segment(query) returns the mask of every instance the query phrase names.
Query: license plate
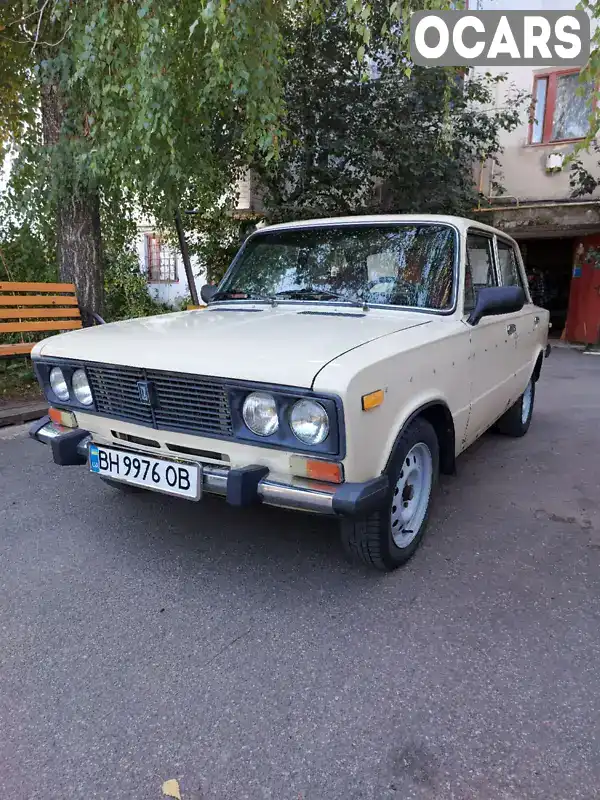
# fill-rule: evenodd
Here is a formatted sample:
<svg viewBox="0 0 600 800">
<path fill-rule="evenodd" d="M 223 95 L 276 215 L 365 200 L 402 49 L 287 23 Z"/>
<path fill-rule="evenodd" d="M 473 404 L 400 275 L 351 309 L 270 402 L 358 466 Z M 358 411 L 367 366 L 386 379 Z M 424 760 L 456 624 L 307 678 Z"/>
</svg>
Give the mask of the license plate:
<svg viewBox="0 0 600 800">
<path fill-rule="evenodd" d="M 89 460 L 91 472 L 111 479 L 157 491 L 199 501 L 201 494 L 201 474 L 200 465 L 161 459 L 127 451 L 91 444 L 89 448 Z"/>
</svg>

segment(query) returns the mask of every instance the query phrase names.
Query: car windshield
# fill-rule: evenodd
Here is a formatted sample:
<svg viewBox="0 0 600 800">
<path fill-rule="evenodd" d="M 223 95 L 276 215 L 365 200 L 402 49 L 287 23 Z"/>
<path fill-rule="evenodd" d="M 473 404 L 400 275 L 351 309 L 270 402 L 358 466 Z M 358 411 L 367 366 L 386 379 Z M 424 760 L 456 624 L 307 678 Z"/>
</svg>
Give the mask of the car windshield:
<svg viewBox="0 0 600 800">
<path fill-rule="evenodd" d="M 395 305 L 438 310 L 448 309 L 452 306 L 455 251 L 455 231 L 445 224 L 407 223 L 403 224 L 316 226 L 298 229 L 267 231 L 254 236 L 249 240 L 233 269 L 220 286 L 216 299 L 282 299 Z"/>
</svg>

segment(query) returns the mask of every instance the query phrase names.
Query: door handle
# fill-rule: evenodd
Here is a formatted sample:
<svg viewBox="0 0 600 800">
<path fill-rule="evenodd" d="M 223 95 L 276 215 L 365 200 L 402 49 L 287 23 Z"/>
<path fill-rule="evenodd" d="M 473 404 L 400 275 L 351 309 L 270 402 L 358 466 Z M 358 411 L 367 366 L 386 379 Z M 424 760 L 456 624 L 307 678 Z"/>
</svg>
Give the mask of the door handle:
<svg viewBox="0 0 600 800">
<path fill-rule="evenodd" d="M 516 325 L 511 323 L 507 325 L 507 334 L 510 335 L 515 335 L 517 330 Z"/>
</svg>

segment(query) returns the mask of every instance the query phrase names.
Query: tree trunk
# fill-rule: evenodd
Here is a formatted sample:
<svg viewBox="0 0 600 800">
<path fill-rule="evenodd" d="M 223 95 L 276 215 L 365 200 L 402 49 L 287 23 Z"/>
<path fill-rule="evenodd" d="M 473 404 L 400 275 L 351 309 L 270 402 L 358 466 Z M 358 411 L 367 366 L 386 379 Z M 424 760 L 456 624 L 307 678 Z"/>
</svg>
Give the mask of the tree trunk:
<svg viewBox="0 0 600 800">
<path fill-rule="evenodd" d="M 75 182 L 74 168 L 70 169 L 72 180 L 65 180 L 65 175 L 56 176 L 60 188 L 57 199 L 57 254 L 61 280 L 75 283 L 84 324 L 89 325 L 93 323 L 93 314 L 102 314 L 104 302 L 103 279 L 103 263 L 98 192 L 77 186 Z M 41 104 L 44 144 L 50 151 L 54 150 L 61 140 L 64 117 L 64 104 L 58 83 L 48 82 L 42 85 Z M 52 161 L 55 169 L 67 170 L 67 166 L 53 154 Z"/>
<path fill-rule="evenodd" d="M 61 279 L 76 285 L 79 304 L 85 324 L 93 324 L 93 314 L 102 315 L 104 301 L 103 278 L 103 266 L 100 225 L 99 200 L 97 192 L 89 192 L 84 195 L 76 194 L 59 199 L 57 240 L 58 258 Z"/>
</svg>

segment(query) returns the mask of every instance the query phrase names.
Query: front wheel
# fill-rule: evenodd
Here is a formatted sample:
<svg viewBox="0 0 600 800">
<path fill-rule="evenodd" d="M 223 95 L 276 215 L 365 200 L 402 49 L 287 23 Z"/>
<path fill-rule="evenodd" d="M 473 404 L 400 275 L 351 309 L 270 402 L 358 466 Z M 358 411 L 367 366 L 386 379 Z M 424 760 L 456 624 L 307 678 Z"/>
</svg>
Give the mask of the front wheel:
<svg viewBox="0 0 600 800">
<path fill-rule="evenodd" d="M 535 396 L 535 381 L 531 378 L 524 392 L 521 396 L 505 413 L 496 423 L 496 427 L 499 432 L 504 435 L 516 438 L 524 436 L 528 431 L 531 421 L 533 412 Z"/>
<path fill-rule="evenodd" d="M 381 571 L 391 571 L 408 561 L 421 543 L 427 526 L 431 497 L 437 481 L 439 470 L 439 446 L 437 436 L 432 426 L 425 419 L 417 419 L 410 424 L 397 443 L 396 450 L 387 471 L 390 483 L 390 491 L 382 507 L 361 518 L 344 518 L 341 522 L 341 535 L 344 548 L 351 560 Z"/>
</svg>

